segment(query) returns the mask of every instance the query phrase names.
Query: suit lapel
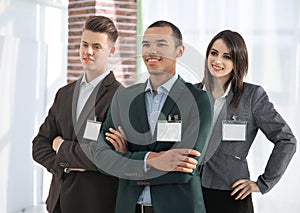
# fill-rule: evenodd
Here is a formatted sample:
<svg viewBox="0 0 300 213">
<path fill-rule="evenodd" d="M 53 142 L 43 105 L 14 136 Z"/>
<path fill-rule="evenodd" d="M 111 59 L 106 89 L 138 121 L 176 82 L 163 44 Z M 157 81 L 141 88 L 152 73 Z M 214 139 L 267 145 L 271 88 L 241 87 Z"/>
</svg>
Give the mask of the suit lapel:
<svg viewBox="0 0 300 213">
<path fill-rule="evenodd" d="M 72 120 L 74 128 L 73 136 L 73 140 L 75 140 L 77 134 L 76 133 L 77 118 L 76 116 L 77 110 L 78 96 L 79 98 L 80 85 L 82 78 L 82 77 L 78 80 L 77 81 L 75 85 L 74 91 L 72 99 Z"/>
<path fill-rule="evenodd" d="M 168 115 L 173 115 L 173 110 L 182 94 L 183 89 L 183 85 L 185 86 L 183 83 L 183 81 L 179 79 L 177 79 L 170 91 L 162 108 L 161 113 L 158 119 L 159 120 L 166 120 L 168 119 Z M 150 150 L 154 150 L 159 144 L 159 142 L 155 142 L 157 143 L 152 143 L 149 147 Z M 157 133 L 157 125 L 155 128 L 154 135 L 152 136 L 156 137 Z M 156 141 L 156 138 L 154 138 L 153 141 Z"/>
<path fill-rule="evenodd" d="M 222 108 L 220 113 L 217 119 L 210 136 L 209 142 L 205 151 L 205 155 L 203 161 L 203 163 L 207 162 L 214 154 L 218 148 L 221 142 L 222 138 L 222 122 L 225 118 L 226 120 L 226 103 L 225 103 Z"/>
<path fill-rule="evenodd" d="M 227 110 L 227 114 L 226 119 L 232 119 L 227 117 L 230 115 L 231 111 L 230 109 L 232 108 L 229 107 L 231 102 L 233 98 L 233 92 L 234 91 L 230 90 L 226 99 Z"/>
<path fill-rule="evenodd" d="M 173 108 L 176 104 L 182 93 L 183 88 L 182 85 L 182 81 L 178 79 L 177 79 L 170 91 L 166 100 L 161 111 L 162 113 L 160 117 L 159 116 L 159 120 L 166 120 L 169 114 L 170 115 L 171 113 Z M 162 117 L 163 116 L 165 117 Z"/>
<path fill-rule="evenodd" d="M 114 75 L 111 73 L 103 79 L 94 89 L 84 106 L 79 116 L 75 126 L 75 132 L 76 134 L 79 132 L 83 125 L 85 125 L 87 119 L 94 119 L 94 117 L 88 117 L 92 115 L 95 116 L 96 116 L 95 111 L 95 107 L 102 97 L 103 97 L 107 90 L 107 87 L 111 84 L 111 80 L 114 80 L 111 75 Z M 75 117 L 75 121 L 76 119 L 76 112 L 77 106 L 78 94 L 76 100 Z M 78 92 L 79 94 L 79 90 L 78 88 Z"/>
<path fill-rule="evenodd" d="M 212 130 L 208 145 L 206 150 L 204 158 L 203 163 L 207 162 L 213 155 L 217 150 L 222 140 L 222 121 L 227 119 L 228 115 L 229 106 L 231 101 L 233 97 L 233 92 L 230 90 L 226 98 L 226 101 L 223 106 L 218 117 Z"/>
<path fill-rule="evenodd" d="M 148 122 L 148 118 L 147 113 L 145 99 L 145 91 L 146 83 L 142 85 L 141 90 L 138 91 L 138 94 L 134 100 L 132 101 L 130 109 L 130 118 L 132 122 L 132 124 L 135 130 L 136 130 L 144 135 L 144 141 L 150 141 L 151 139 L 151 135 L 150 126 Z"/>
</svg>

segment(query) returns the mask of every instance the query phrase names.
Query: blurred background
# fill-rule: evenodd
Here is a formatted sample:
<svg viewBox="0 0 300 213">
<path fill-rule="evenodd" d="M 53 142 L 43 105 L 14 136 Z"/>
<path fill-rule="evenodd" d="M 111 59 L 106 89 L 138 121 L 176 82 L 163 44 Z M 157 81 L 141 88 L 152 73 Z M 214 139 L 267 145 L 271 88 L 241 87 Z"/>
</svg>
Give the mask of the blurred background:
<svg viewBox="0 0 300 213">
<path fill-rule="evenodd" d="M 254 0 L 250 1 L 232 0 L 131 0 L 125 1 L 99 0 L 0 0 L 0 197 L 0 213 L 17 213 L 21 212 L 40 213 L 45 212 L 44 203 L 47 197 L 51 176 L 46 170 L 32 160 L 31 153 L 31 143 L 46 115 L 58 88 L 77 79 L 83 73 L 78 54 L 82 25 L 88 15 L 106 15 L 114 20 L 120 32 L 117 54 L 111 59 L 111 66 L 117 78 L 126 86 L 142 81 L 147 75 L 139 54 L 139 37 L 147 26 L 155 21 L 163 19 L 172 22 L 181 29 L 186 49 L 185 55 L 180 59 L 178 71 L 186 81 L 194 83 L 199 82 L 203 76 L 204 57 L 207 46 L 212 37 L 220 31 L 230 29 L 239 32 L 245 39 L 249 53 L 250 66 L 246 81 L 263 86 L 276 108 L 286 120 L 299 141 L 300 128 L 297 124 L 300 120 L 299 110 L 300 104 L 300 0 Z M 300 204 L 298 196 L 300 189 L 300 157 L 297 151 L 282 179 L 269 193 L 262 195 L 257 193 L 253 196 L 255 212 L 262 213 L 300 213 Z M 273 146 L 260 132 L 249 154 L 248 159 L 252 181 L 256 179 L 263 171 Z"/>
</svg>

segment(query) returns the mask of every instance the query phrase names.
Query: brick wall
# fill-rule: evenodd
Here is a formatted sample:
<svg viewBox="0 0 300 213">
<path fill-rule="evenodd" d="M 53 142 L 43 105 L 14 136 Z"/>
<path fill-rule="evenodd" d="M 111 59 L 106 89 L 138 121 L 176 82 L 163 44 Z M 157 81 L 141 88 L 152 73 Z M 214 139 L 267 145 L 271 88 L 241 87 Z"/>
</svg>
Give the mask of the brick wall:
<svg viewBox="0 0 300 213">
<path fill-rule="evenodd" d="M 68 56 L 68 74 L 67 78 L 69 83 L 79 78 L 84 71 L 80 62 L 79 53 L 79 47 L 83 25 L 86 18 L 91 15 L 104 15 L 112 19 L 115 23 L 119 31 L 119 38 L 116 44 L 117 48 L 116 54 L 110 59 L 110 68 L 114 71 L 116 78 L 126 86 L 133 84 L 135 80 L 136 60 L 135 56 L 136 50 L 136 33 L 137 11 L 137 5 L 136 0 L 125 0 L 121 1 L 105 0 L 69 0 L 69 5 L 68 9 L 69 19 Z"/>
</svg>

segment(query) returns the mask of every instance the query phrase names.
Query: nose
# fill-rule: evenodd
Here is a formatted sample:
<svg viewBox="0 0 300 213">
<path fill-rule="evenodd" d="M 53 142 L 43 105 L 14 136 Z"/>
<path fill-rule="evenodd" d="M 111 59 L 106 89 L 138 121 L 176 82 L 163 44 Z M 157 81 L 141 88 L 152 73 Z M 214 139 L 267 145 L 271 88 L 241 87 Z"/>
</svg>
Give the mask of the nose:
<svg viewBox="0 0 300 213">
<path fill-rule="evenodd" d="M 92 46 L 89 45 L 87 49 L 87 54 L 89 55 L 93 55 L 94 54 Z"/>
<path fill-rule="evenodd" d="M 149 54 L 157 54 L 157 51 L 153 46 L 149 48 L 148 53 Z"/>
</svg>

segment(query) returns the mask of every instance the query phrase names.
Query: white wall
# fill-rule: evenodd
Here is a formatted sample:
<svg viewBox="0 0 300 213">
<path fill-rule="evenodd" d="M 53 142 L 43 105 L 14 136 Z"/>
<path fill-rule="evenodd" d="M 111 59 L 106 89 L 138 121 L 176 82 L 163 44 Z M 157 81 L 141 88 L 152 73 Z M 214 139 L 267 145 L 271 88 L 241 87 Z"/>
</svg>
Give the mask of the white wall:
<svg viewBox="0 0 300 213">
<path fill-rule="evenodd" d="M 67 21 L 67 2 L 63 1 L 45 0 L 0 0 L 0 117 L 0 212 L 7 213 L 18 212 L 36 204 L 42 202 L 42 168 L 33 161 L 31 155 L 31 142 L 45 116 L 45 110 L 49 105 L 57 88 L 66 83 Z"/>
<path fill-rule="evenodd" d="M 268 0 L 264 1 L 258 0 L 249 1 L 231 0 L 189 0 L 185 1 L 179 0 L 143 0 L 144 27 L 155 21 L 163 19 L 171 21 L 181 29 L 185 43 L 190 52 L 188 56 L 180 62 L 190 67 L 195 58 L 202 61 L 208 44 L 212 37 L 220 31 L 227 29 L 238 31 L 244 38 L 248 47 L 250 63 L 247 81 L 262 85 L 277 109 L 289 124 L 299 141 L 300 129 L 299 123 L 300 117 L 299 109 L 300 104 L 300 2 L 296 0 Z M 260 213 L 296 213 L 300 211 L 300 203 L 298 197 L 300 189 L 300 160 L 299 151 L 297 151 L 285 174 L 276 186 L 266 195 L 254 194 L 255 212 Z M 248 155 L 251 177 L 254 181 L 263 171 L 272 148 L 272 144 L 260 133 Z M 192 65 L 192 70 L 179 69 L 179 74 L 193 76 L 192 78 L 186 77 L 187 81 L 196 82 L 202 78 L 203 69 L 200 64 Z M 195 73 L 198 78 L 193 77 Z"/>
</svg>

